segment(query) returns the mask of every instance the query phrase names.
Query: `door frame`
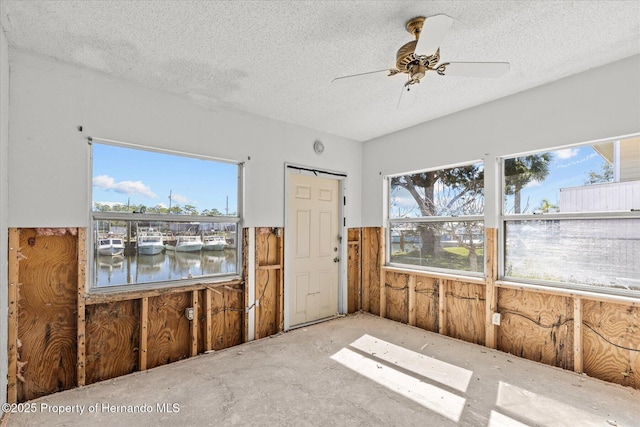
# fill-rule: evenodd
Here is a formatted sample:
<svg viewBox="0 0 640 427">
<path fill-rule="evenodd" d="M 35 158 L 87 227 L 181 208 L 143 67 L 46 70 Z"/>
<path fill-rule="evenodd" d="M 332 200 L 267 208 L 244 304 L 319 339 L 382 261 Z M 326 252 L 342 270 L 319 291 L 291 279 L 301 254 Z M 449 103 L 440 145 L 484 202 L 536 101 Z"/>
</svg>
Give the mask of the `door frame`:
<svg viewBox="0 0 640 427">
<path fill-rule="evenodd" d="M 285 231 L 284 248 L 284 328 L 285 332 L 293 328 L 290 323 L 290 270 L 288 261 L 291 256 L 292 234 L 289 227 L 289 214 L 290 202 L 289 198 L 290 180 L 291 175 L 307 175 L 338 180 L 339 191 L 338 210 L 339 249 L 338 298 L 338 314 L 347 314 L 347 255 L 348 239 L 345 214 L 346 210 L 346 203 L 347 173 L 326 169 L 320 169 L 293 163 L 285 163 L 284 213 L 284 227 Z M 323 319 L 293 326 L 295 328 L 322 321 Z"/>
</svg>

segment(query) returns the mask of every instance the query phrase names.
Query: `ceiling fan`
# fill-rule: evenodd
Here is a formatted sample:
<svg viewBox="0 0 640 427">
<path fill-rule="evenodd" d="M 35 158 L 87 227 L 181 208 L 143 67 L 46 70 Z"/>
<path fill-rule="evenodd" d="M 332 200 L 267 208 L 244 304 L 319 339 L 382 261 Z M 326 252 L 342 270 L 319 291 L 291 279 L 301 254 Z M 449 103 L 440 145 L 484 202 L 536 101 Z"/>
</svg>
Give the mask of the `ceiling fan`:
<svg viewBox="0 0 640 427">
<path fill-rule="evenodd" d="M 442 76 L 493 77 L 499 77 L 508 71 L 510 66 L 508 62 L 444 62 L 439 65 L 440 57 L 440 44 L 453 22 L 453 18 L 443 14 L 428 17 L 417 17 L 410 20 L 406 23 L 406 30 L 415 37 L 415 40 L 405 43 L 396 53 L 396 67 L 350 75 L 334 78 L 332 82 L 349 78 L 384 72 L 388 72 L 390 76 L 402 73 L 406 74 L 408 79 L 403 88 L 403 92 L 410 89 L 412 85 L 419 83 L 428 71 L 433 71 Z"/>
</svg>

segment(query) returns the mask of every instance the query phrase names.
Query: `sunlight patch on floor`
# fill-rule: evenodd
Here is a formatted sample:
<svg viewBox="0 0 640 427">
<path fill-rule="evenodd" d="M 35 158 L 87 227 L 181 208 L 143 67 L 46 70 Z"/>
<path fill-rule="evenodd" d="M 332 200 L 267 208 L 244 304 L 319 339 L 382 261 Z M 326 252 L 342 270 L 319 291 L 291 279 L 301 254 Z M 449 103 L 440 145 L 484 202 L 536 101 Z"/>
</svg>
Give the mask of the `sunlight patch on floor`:
<svg viewBox="0 0 640 427">
<path fill-rule="evenodd" d="M 350 346 L 364 352 L 422 376 L 438 382 L 462 392 L 466 392 L 468 386 L 472 375 L 472 371 L 441 361 L 384 341 L 368 335 L 363 335 L 362 337 L 350 344 Z"/>
<path fill-rule="evenodd" d="M 529 425 L 518 421 L 511 418 L 492 409 L 489 420 L 488 427 L 530 427 Z"/>
<path fill-rule="evenodd" d="M 419 404 L 424 407 L 455 422 L 459 421 L 467 399 L 436 386 L 422 381 L 415 377 L 368 357 L 344 347 L 330 358 L 363 376 Z M 372 356 L 400 366 L 404 369 L 414 372 L 412 367 L 424 373 L 416 372 L 417 375 L 433 374 L 433 369 L 440 365 L 433 363 L 433 360 L 425 359 L 425 367 L 416 366 L 416 361 L 421 360 L 416 356 L 423 356 L 409 350 L 402 349 L 387 342 L 365 335 L 351 345 L 364 351 Z M 435 375 L 457 386 L 466 388 L 469 380 L 454 380 L 446 375 Z M 445 368 L 453 373 L 452 365 Z"/>
<path fill-rule="evenodd" d="M 572 406 L 513 385 L 500 381 L 496 403 L 498 407 L 511 413 L 515 414 L 532 422 L 537 425 L 570 427 L 579 426 L 583 427 L 594 426 L 604 426 L 613 425 L 608 422 L 607 418 L 576 408 Z"/>
</svg>

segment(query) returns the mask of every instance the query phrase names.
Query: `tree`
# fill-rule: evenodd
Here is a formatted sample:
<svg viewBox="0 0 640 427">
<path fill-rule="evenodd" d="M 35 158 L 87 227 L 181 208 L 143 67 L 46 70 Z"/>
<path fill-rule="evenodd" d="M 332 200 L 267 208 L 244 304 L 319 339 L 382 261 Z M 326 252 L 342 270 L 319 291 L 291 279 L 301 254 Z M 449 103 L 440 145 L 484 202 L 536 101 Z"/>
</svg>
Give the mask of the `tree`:
<svg viewBox="0 0 640 427">
<path fill-rule="evenodd" d="M 541 203 L 538 209 L 542 212 L 547 213 L 556 209 L 557 209 L 557 206 L 549 202 L 549 200 L 545 198 L 546 199 L 542 199 Z"/>
<path fill-rule="evenodd" d="M 420 212 L 420 216 L 425 217 L 440 215 L 457 215 L 461 213 L 465 206 L 469 207 L 475 201 L 477 196 L 482 196 L 483 192 L 484 169 L 477 165 L 473 165 L 400 176 L 392 178 L 391 183 L 392 192 L 397 187 L 405 189 L 414 199 Z M 438 226 L 436 223 L 425 223 L 418 226 L 422 244 L 421 251 L 421 257 L 434 256 L 440 246 L 436 238 L 436 230 Z"/>
<path fill-rule="evenodd" d="M 186 215 L 197 215 L 198 213 L 198 212 L 195 206 L 188 204 L 183 206 L 183 210 Z"/>
<path fill-rule="evenodd" d="M 613 182 L 613 167 L 609 162 L 604 161 L 601 165 L 600 172 L 592 171 L 588 172 L 588 178 L 584 182 L 585 185 L 590 185 L 594 184 L 601 183 Z"/>
<path fill-rule="evenodd" d="M 505 186 L 505 194 L 514 196 L 514 213 L 521 213 L 521 190 L 528 184 L 533 181 L 541 181 L 545 179 L 549 173 L 549 164 L 552 159 L 552 153 L 546 153 L 539 155 L 531 155 L 507 159 L 504 161 Z"/>
<path fill-rule="evenodd" d="M 215 208 L 211 209 L 206 209 L 202 211 L 201 215 L 208 216 L 221 216 L 223 215 L 220 211 Z"/>
</svg>

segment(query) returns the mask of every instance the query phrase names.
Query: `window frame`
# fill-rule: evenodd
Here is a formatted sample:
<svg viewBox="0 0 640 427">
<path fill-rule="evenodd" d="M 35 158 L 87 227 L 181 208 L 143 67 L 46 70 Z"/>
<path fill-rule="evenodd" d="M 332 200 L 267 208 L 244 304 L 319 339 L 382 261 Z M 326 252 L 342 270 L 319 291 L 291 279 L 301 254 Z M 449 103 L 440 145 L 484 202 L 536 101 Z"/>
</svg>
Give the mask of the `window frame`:
<svg viewBox="0 0 640 427">
<path fill-rule="evenodd" d="M 392 198 L 391 193 L 392 189 L 391 180 L 397 177 L 417 174 L 425 172 L 429 172 L 450 169 L 478 164 L 482 164 L 483 171 L 486 171 L 485 167 L 486 162 L 483 158 L 471 161 L 438 167 L 422 169 L 408 172 L 386 175 L 384 180 L 386 187 L 386 208 L 385 215 L 386 219 L 385 246 L 385 266 L 406 269 L 416 270 L 450 275 L 485 278 L 485 262 L 481 263 L 482 268 L 478 271 L 471 271 L 428 266 L 416 265 L 399 263 L 391 261 L 391 255 L 392 239 L 391 232 L 393 223 L 441 223 L 471 221 L 476 221 L 482 223 L 483 233 L 483 244 L 482 242 L 483 253 L 486 254 L 486 234 L 485 230 L 486 216 L 486 208 L 485 197 L 483 194 L 482 214 L 470 215 L 442 216 L 432 216 L 405 218 L 397 218 L 391 216 L 391 202 Z M 486 191 L 485 185 L 486 179 L 483 182 L 483 192 Z"/>
<path fill-rule="evenodd" d="M 158 289 L 175 288 L 206 283 L 217 283 L 241 279 L 243 272 L 242 248 L 243 236 L 243 199 L 244 163 L 242 162 L 183 152 L 106 139 L 89 138 L 88 186 L 89 218 L 89 226 L 86 234 L 87 258 L 88 267 L 87 282 L 85 289 L 88 294 L 123 293 Z M 230 164 L 237 166 L 237 214 L 233 216 L 216 216 L 150 213 L 102 212 L 93 210 L 93 179 L 94 143 L 150 152 Z M 232 223 L 236 225 L 236 272 L 230 273 L 207 275 L 184 279 L 148 282 L 137 284 L 132 283 L 104 286 L 95 286 L 95 279 L 96 272 L 94 266 L 97 256 L 94 252 L 97 236 L 95 228 L 96 221 L 103 220 L 153 222 L 190 223 L 196 222 L 205 223 L 217 223 L 228 224 Z"/>
<path fill-rule="evenodd" d="M 498 281 L 516 284 L 520 283 L 548 289 L 556 289 L 561 292 L 574 291 L 625 297 L 640 298 L 640 291 L 602 286 L 538 279 L 534 279 L 505 275 L 506 264 L 506 224 L 510 221 L 555 221 L 621 219 L 640 219 L 640 211 L 635 210 L 627 211 L 605 211 L 571 212 L 564 213 L 560 212 L 506 214 L 506 199 L 505 195 L 506 187 L 505 160 L 513 158 L 550 152 L 569 148 L 582 147 L 640 136 L 640 134 L 633 134 L 623 136 L 552 147 L 539 150 L 501 156 L 499 158 L 499 192 L 500 202 L 499 221 L 498 258 Z"/>
</svg>

